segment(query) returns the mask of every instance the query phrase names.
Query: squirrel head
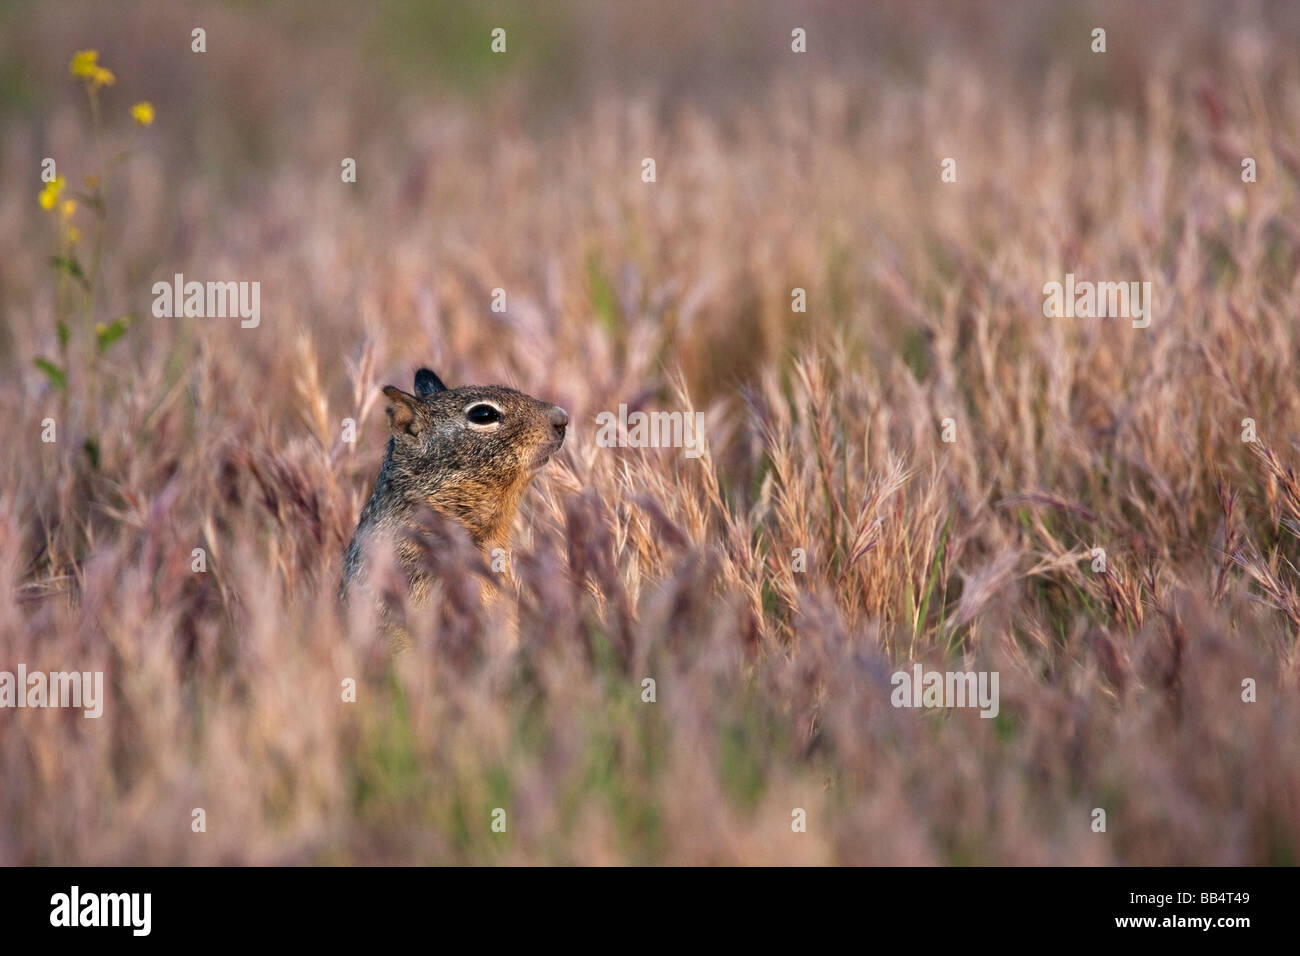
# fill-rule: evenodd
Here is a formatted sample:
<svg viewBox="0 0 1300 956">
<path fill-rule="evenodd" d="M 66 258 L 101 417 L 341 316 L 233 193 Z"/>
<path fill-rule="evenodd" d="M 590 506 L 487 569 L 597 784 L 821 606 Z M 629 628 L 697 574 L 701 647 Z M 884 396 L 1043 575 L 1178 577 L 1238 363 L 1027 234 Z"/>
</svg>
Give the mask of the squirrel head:
<svg viewBox="0 0 1300 956">
<path fill-rule="evenodd" d="M 520 500 L 531 479 L 561 447 L 568 424 L 567 412 L 557 406 L 504 386 L 466 386 L 449 390 L 431 370 L 422 368 L 415 375 L 413 394 L 390 385 L 382 390 L 390 402 L 387 411 L 392 434 L 387 455 L 391 491 L 409 506 L 426 505 L 464 525 L 479 548 L 504 546 Z"/>
</svg>

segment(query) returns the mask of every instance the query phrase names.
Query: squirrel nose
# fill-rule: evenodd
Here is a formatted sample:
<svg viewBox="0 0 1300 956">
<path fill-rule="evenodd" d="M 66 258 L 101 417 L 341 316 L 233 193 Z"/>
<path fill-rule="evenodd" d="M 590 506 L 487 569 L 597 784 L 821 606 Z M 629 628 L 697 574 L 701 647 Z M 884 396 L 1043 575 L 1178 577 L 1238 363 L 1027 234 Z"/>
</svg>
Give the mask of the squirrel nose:
<svg viewBox="0 0 1300 956">
<path fill-rule="evenodd" d="M 566 411 L 562 408 L 558 406 L 552 406 L 548 414 L 549 419 L 558 437 L 563 439 L 569 419 Z"/>
</svg>

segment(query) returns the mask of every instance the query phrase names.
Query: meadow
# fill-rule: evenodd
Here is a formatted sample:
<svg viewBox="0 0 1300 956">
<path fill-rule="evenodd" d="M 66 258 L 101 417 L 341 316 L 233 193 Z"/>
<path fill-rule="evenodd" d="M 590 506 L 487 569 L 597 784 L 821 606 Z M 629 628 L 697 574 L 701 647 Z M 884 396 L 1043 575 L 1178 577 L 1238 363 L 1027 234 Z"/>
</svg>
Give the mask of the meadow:
<svg viewBox="0 0 1300 956">
<path fill-rule="evenodd" d="M 860 5 L 508 3 L 7 3 L 0 13 L 0 658 L 0 669 L 104 671 L 104 713 L 0 709 L 0 864 L 1293 864 L 1300 862 L 1300 406 L 1296 389 L 1300 336 L 1300 7 L 1281 3 Z M 506 579 L 454 542 L 430 550 L 447 595 L 397 656 L 366 618 L 335 603 L 342 558 L 388 437 L 381 390 L 427 364 L 450 385 L 500 382 L 565 406 L 573 423 L 565 447 L 525 496 Z M 891 674 L 924 670 L 997 672 L 999 711 L 893 707 Z M 1066 279 L 1150 283 L 1148 327 L 1117 317 L 1045 316 L 1044 285 Z M 598 417 L 621 409 L 702 414 L 702 451 L 598 445 Z M 259 282 L 261 318 L 155 316 L 155 282 Z M 114 81 L 68 68 L 87 49 Z M 66 182 L 44 209 L 46 156 Z M 480 603 L 479 581 L 498 582 L 502 599 Z M 808 53 L 791 51 L 792 28 L 807 28 Z M 505 54 L 488 48 L 495 26 L 508 31 Z"/>
</svg>

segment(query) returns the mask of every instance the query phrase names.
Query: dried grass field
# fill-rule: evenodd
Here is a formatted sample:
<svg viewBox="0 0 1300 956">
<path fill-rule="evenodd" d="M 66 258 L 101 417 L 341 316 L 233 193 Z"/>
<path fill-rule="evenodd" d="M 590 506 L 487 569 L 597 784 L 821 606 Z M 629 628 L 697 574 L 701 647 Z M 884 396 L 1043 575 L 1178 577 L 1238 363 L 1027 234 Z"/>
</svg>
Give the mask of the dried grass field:
<svg viewBox="0 0 1300 956">
<path fill-rule="evenodd" d="M 1300 328 L 1300 6 L 1280 3 L 898 4 L 687 3 L 7 3 L 0 16 L 0 670 L 104 672 L 103 716 L 65 709 L 0 708 L 0 864 L 1295 864 L 1300 861 Z M 396 655 L 366 617 L 335 602 L 343 555 L 389 435 L 381 390 L 425 364 L 452 385 L 500 382 L 565 406 L 573 422 L 564 449 L 525 496 L 506 576 L 461 547 L 429 549 L 446 594 Z M 893 706 L 893 673 L 923 669 L 999 674 L 999 712 Z M 703 413 L 705 451 L 602 446 L 594 422 L 619 408 Z M 185 279 L 260 283 L 260 319 L 154 316 L 155 282 Z M 1077 280 L 1150 283 L 1150 321 L 1044 315 L 1045 284 Z M 88 49 L 96 67 L 74 75 L 68 63 Z M 49 156 L 64 185 L 41 180 Z"/>
</svg>

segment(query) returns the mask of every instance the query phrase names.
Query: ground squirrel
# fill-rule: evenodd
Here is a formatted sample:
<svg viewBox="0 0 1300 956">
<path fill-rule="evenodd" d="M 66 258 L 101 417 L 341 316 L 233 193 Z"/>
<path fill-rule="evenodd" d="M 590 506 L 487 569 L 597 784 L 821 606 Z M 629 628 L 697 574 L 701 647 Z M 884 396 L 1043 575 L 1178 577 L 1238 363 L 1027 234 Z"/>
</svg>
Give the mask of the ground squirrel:
<svg viewBox="0 0 1300 956">
<path fill-rule="evenodd" d="M 507 546 L 510 529 L 521 498 L 532 478 L 561 447 L 569 420 L 564 409 L 504 386 L 467 386 L 449 390 L 431 370 L 422 367 L 415 375 L 413 395 L 390 385 L 384 388 L 391 433 L 374 489 L 347 550 L 339 593 L 344 602 L 364 573 L 364 552 L 373 540 L 382 539 L 393 547 L 397 564 L 407 574 L 413 606 L 426 601 L 432 583 L 407 532 L 416 531 L 418 514 L 426 507 L 460 523 L 483 554 Z"/>
</svg>

